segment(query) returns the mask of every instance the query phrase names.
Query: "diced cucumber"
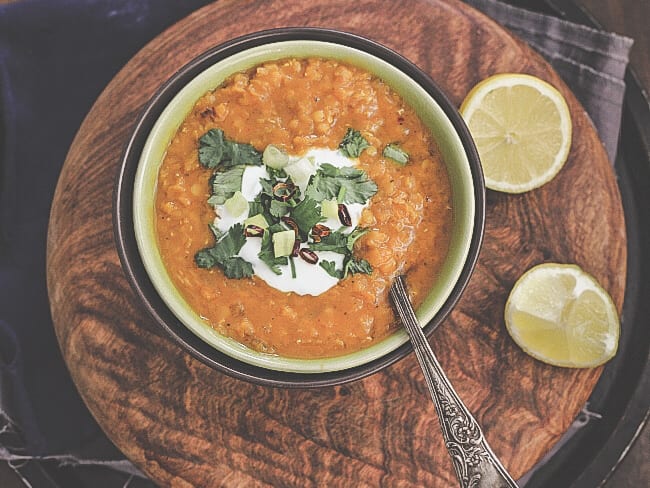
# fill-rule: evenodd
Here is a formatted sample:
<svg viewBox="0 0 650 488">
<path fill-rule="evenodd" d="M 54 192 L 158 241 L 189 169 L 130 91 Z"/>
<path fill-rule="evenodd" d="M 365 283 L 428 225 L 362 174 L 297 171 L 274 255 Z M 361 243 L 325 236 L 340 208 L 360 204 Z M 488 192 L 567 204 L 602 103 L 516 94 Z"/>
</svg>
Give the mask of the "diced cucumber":
<svg viewBox="0 0 650 488">
<path fill-rule="evenodd" d="M 233 196 L 224 202 L 224 207 L 232 217 L 236 218 L 249 212 L 249 203 L 241 192 L 242 191 L 236 191 Z"/>
<path fill-rule="evenodd" d="M 316 172 L 316 166 L 315 161 L 311 158 L 304 157 L 284 167 L 284 171 L 301 190 L 305 189 L 311 176 Z"/>
<path fill-rule="evenodd" d="M 321 214 L 324 218 L 329 219 L 338 219 L 338 203 L 336 199 L 332 199 L 330 200 L 323 200 L 321 203 Z"/>
<path fill-rule="evenodd" d="M 291 255 L 293 251 L 294 245 L 296 239 L 296 235 L 294 230 L 283 231 L 277 232 L 272 235 L 272 240 L 274 248 L 274 254 L 276 258 Z"/>
<path fill-rule="evenodd" d="M 273 169 L 281 169 L 285 167 L 289 162 L 289 157 L 287 153 L 286 153 L 276 146 L 272 145 L 268 145 L 265 149 L 262 156 L 262 160 L 265 165 Z"/>
<path fill-rule="evenodd" d="M 244 221 L 244 228 L 250 225 L 256 226 L 262 229 L 268 229 L 269 225 L 265 217 L 260 213 L 255 215 L 248 218 Z"/>
</svg>

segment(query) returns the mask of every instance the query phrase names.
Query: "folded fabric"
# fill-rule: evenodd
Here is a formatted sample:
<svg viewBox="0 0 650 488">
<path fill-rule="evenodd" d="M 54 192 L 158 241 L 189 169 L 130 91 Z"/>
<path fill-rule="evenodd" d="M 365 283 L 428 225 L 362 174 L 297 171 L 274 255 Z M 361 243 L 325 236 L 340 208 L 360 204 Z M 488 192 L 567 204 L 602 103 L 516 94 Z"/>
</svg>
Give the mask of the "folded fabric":
<svg viewBox="0 0 650 488">
<path fill-rule="evenodd" d="M 121 487 L 129 476 L 142 474 L 105 438 L 78 395 L 59 352 L 50 317 L 45 278 L 46 233 L 52 196 L 66 153 L 81 122 L 98 95 L 116 73 L 142 46 L 170 25 L 211 0 L 92 0 L 23 0 L 0 6 L 0 209 L 0 459 L 22 462 L 32 459 L 54 459 L 66 464 L 106 466 L 127 473 L 115 483 Z M 583 102 L 614 161 L 624 90 L 623 81 L 631 40 L 518 9 L 493 0 L 467 0 L 524 39 L 546 56 Z"/>
</svg>

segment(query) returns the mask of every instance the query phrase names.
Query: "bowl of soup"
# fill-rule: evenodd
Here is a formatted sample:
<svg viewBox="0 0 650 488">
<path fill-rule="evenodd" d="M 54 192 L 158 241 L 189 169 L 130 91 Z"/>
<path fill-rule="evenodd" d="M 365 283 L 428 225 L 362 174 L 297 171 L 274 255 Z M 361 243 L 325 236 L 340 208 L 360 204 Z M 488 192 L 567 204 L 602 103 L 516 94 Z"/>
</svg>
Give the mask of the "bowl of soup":
<svg viewBox="0 0 650 488">
<path fill-rule="evenodd" d="M 475 266 L 483 235 L 485 192 L 478 154 L 460 115 L 434 81 L 404 57 L 378 43 L 350 33 L 316 28 L 285 28 L 254 33 L 219 45 L 190 62 L 162 85 L 141 114 L 124 155 L 115 190 L 114 221 L 117 246 L 125 273 L 149 314 L 182 349 L 219 371 L 259 384 L 289 387 L 310 387 L 331 385 L 362 378 L 394 363 L 412 350 L 390 303 L 387 291 L 396 276 L 405 274 L 411 298 L 426 334 L 431 334 L 457 303 Z"/>
</svg>

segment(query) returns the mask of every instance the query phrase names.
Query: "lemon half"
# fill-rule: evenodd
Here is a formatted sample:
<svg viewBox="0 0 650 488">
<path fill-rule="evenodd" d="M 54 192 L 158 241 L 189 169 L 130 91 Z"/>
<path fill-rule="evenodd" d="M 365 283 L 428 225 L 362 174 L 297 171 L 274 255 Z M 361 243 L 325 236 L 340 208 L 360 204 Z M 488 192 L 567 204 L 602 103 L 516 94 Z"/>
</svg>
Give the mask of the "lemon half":
<svg viewBox="0 0 650 488">
<path fill-rule="evenodd" d="M 571 146 L 572 126 L 570 111 L 562 94 L 550 84 L 532 75 L 507 73 L 492 76 L 479 83 L 469 92 L 460 108 L 460 112 L 467 124 L 476 145 L 482 164 L 487 188 L 509 193 L 521 193 L 540 187 L 555 177 L 567 160 Z"/>
<path fill-rule="evenodd" d="M 578 368 L 594 367 L 603 364 L 617 353 L 620 331 L 620 324 L 617 310 L 610 296 L 591 275 L 575 265 L 547 263 L 533 267 L 521 276 L 514 285 L 505 306 L 505 323 L 510 336 L 523 350 L 535 358 L 551 365 Z"/>
</svg>

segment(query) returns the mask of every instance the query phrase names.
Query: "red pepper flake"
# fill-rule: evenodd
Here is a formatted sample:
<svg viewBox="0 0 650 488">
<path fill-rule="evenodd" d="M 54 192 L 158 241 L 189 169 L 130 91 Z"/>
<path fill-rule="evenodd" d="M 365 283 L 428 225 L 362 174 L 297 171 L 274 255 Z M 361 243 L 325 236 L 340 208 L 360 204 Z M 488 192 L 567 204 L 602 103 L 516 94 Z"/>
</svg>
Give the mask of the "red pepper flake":
<svg viewBox="0 0 650 488">
<path fill-rule="evenodd" d="M 301 242 L 299 239 L 294 240 L 294 244 L 291 255 L 293 257 L 298 257 L 300 252 L 300 248 Z"/>
<path fill-rule="evenodd" d="M 311 235 L 314 242 L 321 242 L 322 238 L 328 236 L 331 232 L 330 228 L 322 224 L 317 224 L 312 228 Z"/>
<path fill-rule="evenodd" d="M 341 223 L 343 225 L 348 227 L 352 225 L 352 221 L 348 210 L 345 204 L 338 204 L 338 216 Z"/>
<path fill-rule="evenodd" d="M 273 196 L 278 200 L 285 202 L 289 200 L 293 197 L 296 192 L 296 187 L 293 183 L 280 182 L 273 186 Z"/>
<path fill-rule="evenodd" d="M 294 231 L 297 239 L 299 236 L 299 228 L 297 224 L 293 218 L 287 216 L 283 216 L 282 218 L 281 216 L 281 221 L 284 223 Z"/>
<path fill-rule="evenodd" d="M 319 259 L 316 253 L 310 249 L 306 248 L 302 248 L 299 252 L 300 257 L 305 261 L 310 264 L 315 264 L 317 263 Z"/>
</svg>

